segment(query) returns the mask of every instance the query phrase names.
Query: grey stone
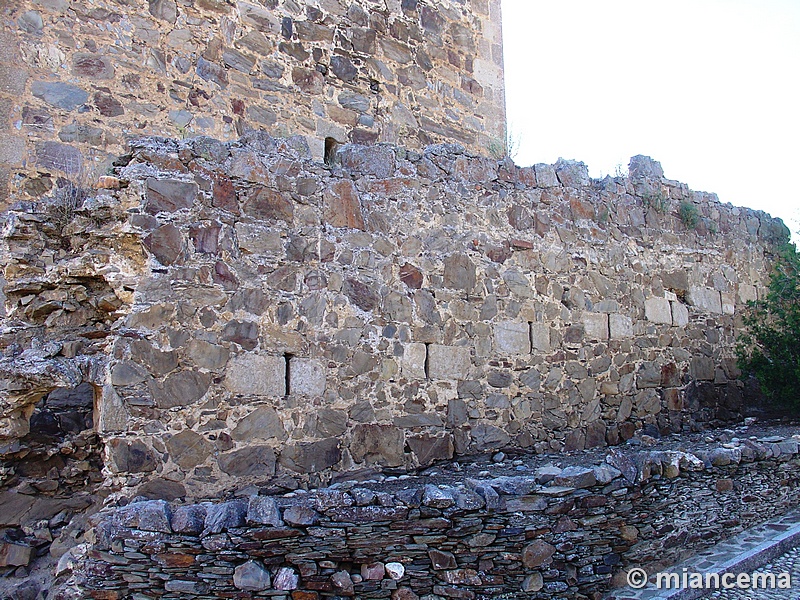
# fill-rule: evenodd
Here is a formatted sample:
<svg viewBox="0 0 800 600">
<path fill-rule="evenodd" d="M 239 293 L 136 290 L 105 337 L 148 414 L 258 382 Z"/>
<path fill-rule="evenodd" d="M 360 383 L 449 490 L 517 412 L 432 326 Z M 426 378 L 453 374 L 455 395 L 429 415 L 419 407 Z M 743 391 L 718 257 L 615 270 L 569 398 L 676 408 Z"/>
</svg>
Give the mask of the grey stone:
<svg viewBox="0 0 800 600">
<path fill-rule="evenodd" d="M 292 394 L 314 397 L 323 395 L 326 388 L 326 371 L 324 366 L 319 360 L 294 357 L 289 361 L 290 381 L 291 389 L 287 391 Z"/>
<path fill-rule="evenodd" d="M 225 376 L 224 385 L 232 394 L 277 397 L 285 395 L 285 373 L 286 363 L 282 357 L 246 353 L 237 356 L 230 360 Z"/>
<path fill-rule="evenodd" d="M 171 374 L 164 381 L 163 387 L 154 387 L 153 392 L 156 405 L 160 408 L 171 408 L 181 406 L 187 406 L 196 402 L 202 398 L 208 390 L 211 382 L 209 375 L 198 371 L 190 371 L 186 370 Z"/>
<path fill-rule="evenodd" d="M 234 571 L 233 580 L 234 586 L 238 589 L 245 591 L 263 591 L 271 588 L 271 578 L 269 572 L 262 563 L 250 560 L 245 563 L 236 567 Z"/>
<path fill-rule="evenodd" d="M 306 507 L 293 505 L 285 509 L 283 513 L 283 520 L 290 525 L 299 526 L 311 526 L 316 525 L 319 521 L 319 514 L 313 509 Z"/>
<path fill-rule="evenodd" d="M 38 166 L 50 169 L 57 169 L 69 175 L 75 176 L 82 172 L 83 168 L 83 157 L 79 149 L 72 146 L 51 141 L 41 142 L 36 144 L 36 162 Z"/>
<path fill-rule="evenodd" d="M 628 316 L 615 313 L 609 314 L 609 333 L 610 339 L 615 340 L 623 339 L 633 337 L 633 320 Z"/>
<path fill-rule="evenodd" d="M 461 254 L 452 254 L 444 259 L 444 278 L 443 285 L 449 288 L 460 289 L 466 291 L 471 291 L 474 287 L 476 283 L 476 268 L 474 264 L 467 255 Z"/>
<path fill-rule="evenodd" d="M 454 450 L 451 434 L 436 436 L 425 434 L 417 437 L 409 437 L 407 442 L 411 450 L 416 456 L 418 461 L 421 466 L 428 465 L 437 460 L 452 459 Z"/>
<path fill-rule="evenodd" d="M 694 307 L 701 311 L 718 314 L 722 314 L 722 305 L 720 292 L 714 289 L 700 286 L 690 286 L 686 296 L 686 300 L 689 305 Z"/>
<path fill-rule="evenodd" d="M 196 433 L 190 429 L 184 429 L 183 431 L 169 438 L 166 442 L 167 449 L 174 462 L 184 469 L 190 469 L 204 462 L 211 454 L 213 450 L 213 445 L 201 435 Z"/>
<path fill-rule="evenodd" d="M 426 379 L 426 373 L 425 368 L 427 357 L 427 348 L 425 344 L 419 343 L 408 343 L 403 346 L 403 354 L 400 360 L 400 366 L 402 375 L 407 378 L 412 379 Z"/>
<path fill-rule="evenodd" d="M 672 313 L 669 299 L 653 297 L 646 300 L 645 303 L 645 315 L 648 320 L 656 323 L 672 325 Z"/>
<path fill-rule="evenodd" d="M 73 75 L 95 79 L 110 79 L 114 77 L 115 71 L 113 65 L 109 59 L 100 55 L 82 52 L 79 52 L 72 55 L 72 71 Z"/>
<path fill-rule="evenodd" d="M 638 389 L 655 388 L 661 386 L 661 368 L 656 362 L 646 362 L 641 364 L 637 374 L 636 384 Z"/>
<path fill-rule="evenodd" d="M 664 175 L 660 162 L 653 159 L 648 156 L 640 155 L 631 157 L 628 167 L 628 172 L 631 179 L 653 179 L 660 180 Z"/>
<path fill-rule="evenodd" d="M 341 451 L 338 438 L 329 438 L 318 442 L 302 443 L 287 446 L 281 451 L 279 462 L 284 467 L 300 473 L 315 473 L 334 466 L 341 460 Z"/>
<path fill-rule="evenodd" d="M 543 323 L 533 323 L 530 325 L 531 331 L 531 338 L 532 348 L 540 352 L 551 352 L 550 333 L 550 326 Z"/>
<path fill-rule="evenodd" d="M 87 102 L 89 97 L 88 93 L 84 90 L 76 86 L 61 82 L 34 81 L 31 85 L 31 93 L 36 97 L 40 98 L 50 105 L 64 110 L 71 111 Z"/>
<path fill-rule="evenodd" d="M 338 571 L 331 576 L 331 581 L 335 590 L 340 594 L 346 596 L 354 596 L 354 585 L 350 575 L 347 571 L 341 570 L 343 571 Z"/>
<path fill-rule="evenodd" d="M 278 527 L 283 525 L 278 507 L 274 499 L 268 496 L 251 496 L 248 502 L 246 520 L 250 523 L 265 525 L 270 525 Z"/>
<path fill-rule="evenodd" d="M 357 173 L 382 178 L 390 177 L 395 171 L 395 154 L 392 148 L 385 146 L 363 146 L 348 144 L 339 149 L 338 155 L 344 167 Z"/>
<path fill-rule="evenodd" d="M 591 468 L 572 466 L 563 469 L 560 474 L 554 478 L 553 483 L 558 486 L 571 487 L 580 489 L 590 487 L 597 483 L 594 470 Z"/>
<path fill-rule="evenodd" d="M 368 312 L 372 311 L 378 307 L 380 303 L 380 296 L 370 285 L 353 278 L 348 278 L 343 282 L 342 290 L 352 303 L 359 307 L 360 309 Z"/>
<path fill-rule="evenodd" d="M 679 327 L 684 327 L 688 325 L 689 321 L 689 314 L 688 309 L 682 302 L 676 301 L 671 301 L 672 319 L 672 325 Z"/>
<path fill-rule="evenodd" d="M 588 173 L 588 168 L 584 163 L 577 161 L 559 158 L 554 167 L 558 179 L 561 184 L 566 187 L 572 187 L 576 188 L 589 186 L 590 180 Z"/>
<path fill-rule="evenodd" d="M 205 528 L 202 535 L 217 534 L 235 528 L 244 526 L 246 521 L 247 503 L 241 500 L 234 500 L 220 503 L 204 503 L 206 510 Z"/>
<path fill-rule="evenodd" d="M 118 438 L 108 441 L 111 463 L 112 467 L 118 472 L 128 472 L 132 473 L 153 472 L 157 467 L 159 462 L 154 452 L 142 440 L 135 440 L 129 441 Z"/>
<path fill-rule="evenodd" d="M 263 406 L 254 410 L 245 417 L 240 420 L 232 431 L 231 436 L 234 440 L 241 441 L 267 440 L 272 439 L 284 440 L 288 437 L 282 422 L 278 414 L 272 407 L 267 406 Z"/>
<path fill-rule="evenodd" d="M 292 567 L 281 567 L 277 573 L 272 584 L 274 589 L 288 591 L 297 589 L 299 585 L 299 576 Z"/>
<path fill-rule="evenodd" d="M 470 347 L 452 346 L 446 346 L 435 344 L 431 344 L 428 348 L 428 374 L 430 379 L 435 380 L 453 380 L 466 379 L 471 364 L 470 351 Z"/>
<path fill-rule="evenodd" d="M 144 206 L 144 211 L 154 215 L 160 212 L 175 212 L 179 210 L 192 207 L 198 192 L 198 187 L 196 183 L 176 180 L 148 178 L 146 182 L 146 194 Z"/>
<path fill-rule="evenodd" d="M 510 436 L 503 430 L 495 426 L 484 423 L 479 423 L 472 429 L 472 438 L 477 447 L 481 449 L 490 448 L 498 448 L 506 446 L 510 443 Z"/>
<path fill-rule="evenodd" d="M 201 505 L 193 504 L 195 505 L 185 505 L 176 507 L 172 514 L 171 523 L 171 527 L 176 533 L 193 534 L 199 534 L 203 531 L 205 524 L 206 512 L 206 508 Z"/>
<path fill-rule="evenodd" d="M 587 337 L 594 340 L 605 340 L 609 339 L 609 320 L 607 315 L 602 313 L 586 313 L 583 317 L 584 330 Z"/>
<path fill-rule="evenodd" d="M 333 437 L 342 435 L 347 429 L 347 414 L 342 410 L 327 408 L 323 408 L 314 412 L 309 418 L 309 424 L 314 424 L 310 429 L 316 437 Z"/>
<path fill-rule="evenodd" d="M 494 335 L 495 349 L 499 352 L 512 355 L 525 354 L 529 354 L 531 349 L 531 337 L 529 324 L 525 322 L 503 321 L 494 325 Z"/>
<path fill-rule="evenodd" d="M 258 476 L 263 477 L 273 476 L 275 472 L 276 459 L 275 452 L 271 447 L 254 445 L 230 452 L 222 454 L 218 457 L 218 463 L 221 470 L 229 475 L 236 477 Z"/>
</svg>

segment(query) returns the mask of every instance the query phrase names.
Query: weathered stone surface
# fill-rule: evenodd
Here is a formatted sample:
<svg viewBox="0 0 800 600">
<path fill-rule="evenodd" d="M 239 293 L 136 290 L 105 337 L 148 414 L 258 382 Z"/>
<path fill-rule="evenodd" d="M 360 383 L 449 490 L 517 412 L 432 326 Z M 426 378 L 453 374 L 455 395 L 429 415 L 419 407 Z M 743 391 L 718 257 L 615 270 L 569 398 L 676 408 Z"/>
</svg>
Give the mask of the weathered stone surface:
<svg viewBox="0 0 800 600">
<path fill-rule="evenodd" d="M 531 342 L 530 327 L 528 323 L 520 322 L 507 321 L 495 324 L 494 329 L 494 335 L 495 349 L 502 353 L 513 355 L 530 353 L 531 347 Z"/>
<path fill-rule="evenodd" d="M 17 566 L 26 567 L 30 562 L 33 556 L 34 548 L 27 545 L 4 542 L 0 544 L 0 567 Z"/>
<path fill-rule="evenodd" d="M 159 386 L 153 390 L 154 398 L 159 408 L 170 408 L 190 405 L 201 399 L 208 391 L 211 381 L 210 377 L 206 374 L 198 371 L 179 371 L 168 376 L 164 381 L 163 387 Z"/>
<path fill-rule="evenodd" d="M 349 299 L 354 304 L 364 311 L 371 311 L 378 307 L 381 299 L 375 289 L 369 284 L 353 278 L 347 278 L 344 282 L 342 289 Z"/>
<path fill-rule="evenodd" d="M 198 187 L 196 183 L 176 180 L 168 180 L 149 178 L 146 182 L 146 196 L 144 206 L 145 211 L 154 215 L 160 212 L 173 212 L 192 207 L 198 192 Z"/>
<path fill-rule="evenodd" d="M 243 564 L 238 566 L 234 571 L 233 580 L 234 586 L 238 589 L 245 591 L 263 591 L 271 588 L 271 578 L 269 572 L 263 564 L 254 560 L 250 560 Z"/>
<path fill-rule="evenodd" d="M 444 286 L 447 287 L 468 291 L 472 290 L 476 282 L 476 269 L 475 265 L 467 255 L 461 254 L 452 254 L 444 259 Z"/>
<path fill-rule="evenodd" d="M 716 290 L 711 288 L 696 286 L 690 286 L 686 296 L 686 300 L 689 305 L 694 307 L 699 310 L 705 312 L 722 314 L 722 307 L 720 293 Z"/>
<path fill-rule="evenodd" d="M 316 525 L 319 521 L 319 514 L 314 510 L 306 507 L 298 506 L 291 506 L 284 511 L 283 516 L 284 521 L 290 525 L 303 526 L 311 526 Z"/>
<path fill-rule="evenodd" d="M 551 352 L 550 330 L 550 326 L 542 323 L 531 323 L 531 343 L 534 350 L 541 352 Z"/>
<path fill-rule="evenodd" d="M 645 303 L 645 315 L 648 320 L 653 322 L 671 325 L 672 323 L 672 313 L 670 303 L 667 299 L 654 297 L 646 300 Z"/>
<path fill-rule="evenodd" d="M 405 439 L 403 432 L 400 428 L 387 425 L 359 425 L 354 426 L 352 439 L 350 443 L 350 453 L 356 462 L 376 463 L 388 466 L 397 466 L 403 464 Z"/>
<path fill-rule="evenodd" d="M 128 441 L 124 439 L 116 438 L 109 441 L 109 449 L 111 461 L 111 466 L 118 472 L 129 472 L 133 473 L 152 472 L 157 468 L 159 462 L 154 452 L 140 440 L 136 440 Z"/>
<path fill-rule="evenodd" d="M 89 97 L 87 92 L 79 87 L 69 84 L 60 82 L 34 81 L 31 85 L 31 93 L 36 97 L 40 98 L 45 102 L 50 105 L 64 110 L 71 111 L 86 103 Z"/>
<path fill-rule="evenodd" d="M 325 193 L 323 215 L 324 221 L 334 227 L 339 227 L 361 229 L 365 228 L 361 207 L 356 189 L 351 181 L 345 180 L 332 185 Z"/>
<path fill-rule="evenodd" d="M 610 339 L 615 340 L 630 338 L 634 336 L 633 327 L 633 321 L 629 316 L 614 313 L 609 315 L 609 327 Z"/>
<path fill-rule="evenodd" d="M 287 446 L 281 452 L 279 462 L 282 466 L 300 473 L 312 473 L 322 471 L 337 464 L 341 459 L 341 451 L 338 438 L 329 438 L 317 442 L 303 443 Z"/>
<path fill-rule="evenodd" d="M 419 343 L 410 343 L 403 346 L 403 354 L 400 363 L 403 376 L 412 379 L 426 379 L 426 374 L 427 348 L 425 344 Z"/>
<path fill-rule="evenodd" d="M 550 563 L 552 557 L 556 550 L 554 546 L 542 540 L 536 540 L 524 548 L 522 554 L 522 561 L 525 567 L 530 568 L 536 568 Z"/>
<path fill-rule="evenodd" d="M 470 349 L 467 347 L 445 346 L 436 344 L 431 344 L 428 348 L 428 375 L 430 379 L 466 379 L 471 364 L 470 355 Z"/>
<path fill-rule="evenodd" d="M 184 240 L 181 231 L 174 224 L 168 224 L 160 227 L 155 230 L 143 239 L 144 245 L 162 265 L 168 266 L 178 261 L 184 250 Z"/>
<path fill-rule="evenodd" d="M 268 446 L 251 445 L 242 449 L 222 454 L 218 458 L 218 463 L 221 470 L 229 475 L 238 477 L 253 476 L 271 476 L 275 474 L 276 455 L 273 449 Z"/>
<path fill-rule="evenodd" d="M 280 516 L 280 512 L 274 499 L 268 496 L 251 496 L 248 502 L 246 519 L 250 523 L 270 525 L 277 527 L 281 526 L 283 523 Z"/>
<path fill-rule="evenodd" d="M 234 394 L 277 397 L 285 395 L 285 376 L 286 362 L 282 357 L 251 354 L 242 354 L 229 361 L 224 384 L 229 391 Z"/>
<path fill-rule="evenodd" d="M 405 574 L 405 568 L 402 563 L 396 562 L 390 562 L 385 565 L 386 574 L 393 580 L 398 580 L 402 579 Z"/>
<path fill-rule="evenodd" d="M 281 567 L 278 571 L 272 584 L 274 589 L 288 591 L 297 589 L 299 584 L 299 579 L 298 575 L 292 567 Z"/>
<path fill-rule="evenodd" d="M 306 396 L 320 396 L 325 392 L 326 386 L 326 374 L 324 365 L 318 360 L 310 359 L 306 359 L 294 357 L 289 361 L 289 370 L 290 388 L 289 393 Z"/>
<path fill-rule="evenodd" d="M 586 313 L 583 317 L 583 322 L 585 334 L 589 339 L 601 340 L 605 340 L 609 339 L 609 319 L 606 314 L 598 313 Z"/>
<path fill-rule="evenodd" d="M 269 220 L 281 220 L 291 223 L 293 219 L 294 211 L 293 203 L 290 198 L 279 192 L 263 186 L 257 186 L 248 193 L 243 206 L 243 210 L 244 214 L 260 221 Z"/>
<path fill-rule="evenodd" d="M 231 437 L 235 440 L 250 441 L 275 439 L 280 440 L 287 439 L 286 431 L 280 418 L 277 413 L 272 407 L 267 406 L 263 406 L 256 409 L 240 420 L 238 422 L 231 432 Z"/>
<path fill-rule="evenodd" d="M 169 438 L 166 442 L 167 449 L 174 462 L 184 469 L 190 469 L 204 462 L 210 455 L 213 450 L 213 445 L 202 436 L 189 429 L 185 429 L 179 433 Z"/>
<path fill-rule="evenodd" d="M 452 438 L 448 433 L 442 436 L 436 436 L 424 435 L 417 437 L 408 437 L 407 442 L 411 450 L 415 455 L 420 465 L 428 465 L 437 460 L 449 459 L 453 457 L 454 448 Z"/>
<path fill-rule="evenodd" d="M 689 324 L 689 314 L 688 309 L 682 302 L 676 301 L 671 301 L 672 319 L 673 326 L 684 327 Z"/>
<path fill-rule="evenodd" d="M 590 468 L 578 467 L 566 467 L 553 479 L 554 485 L 577 488 L 587 488 L 595 485 L 596 479 L 594 471 Z"/>
</svg>

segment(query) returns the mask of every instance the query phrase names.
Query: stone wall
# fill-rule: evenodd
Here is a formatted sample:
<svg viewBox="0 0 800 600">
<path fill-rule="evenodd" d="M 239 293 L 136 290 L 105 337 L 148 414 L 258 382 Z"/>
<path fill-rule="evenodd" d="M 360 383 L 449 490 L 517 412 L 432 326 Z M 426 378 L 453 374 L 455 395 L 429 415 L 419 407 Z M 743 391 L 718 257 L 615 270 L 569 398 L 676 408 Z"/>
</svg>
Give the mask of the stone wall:
<svg viewBox="0 0 800 600">
<path fill-rule="evenodd" d="M 0 200 L 5 200 L 9 183 L 12 190 L 36 198 L 55 186 L 58 177 L 87 181 L 104 172 L 130 136 L 153 134 L 175 137 L 205 134 L 228 140 L 237 138 L 250 127 L 265 129 L 274 135 L 304 135 L 315 158 L 322 159 L 326 142 L 399 142 L 418 149 L 440 141 L 456 141 L 478 152 L 505 151 L 505 117 L 499 0 L 390 0 L 382 3 L 369 0 L 273 0 L 232 2 L 219 0 L 99 0 L 88 3 L 65 0 L 18 0 L 0 5 Z"/>
<path fill-rule="evenodd" d="M 314 161 L 302 137 L 278 139 L 255 131 L 239 141 L 140 139 L 118 161 L 116 176 L 100 178 L 101 191 L 86 200 L 68 186 L 37 203 L 20 203 L 5 215 L 6 305 L 0 432 L 9 443 L 25 435 L 35 403 L 54 388 L 91 383 L 97 391 L 94 424 L 105 445 L 106 482 L 114 487 L 157 489 L 169 497 L 208 497 L 247 483 L 321 484 L 342 472 L 360 469 L 411 469 L 457 455 L 509 446 L 547 452 L 620 444 L 640 430 L 653 437 L 739 416 L 747 388 L 738 380 L 733 354 L 738 312 L 747 300 L 756 298 L 768 275 L 772 245 L 786 238 L 786 227 L 764 214 L 720 204 L 715 198 L 664 178 L 658 164 L 645 157 L 632 158 L 630 178 L 590 181 L 584 164 L 567 161 L 525 168 L 469 154 L 456 145 L 433 145 L 420 152 L 392 145 L 342 146 L 333 166 Z M 679 215 L 682 204 L 698 214 L 696 226 L 689 228 Z"/>
<path fill-rule="evenodd" d="M 481 473 L 472 478 L 454 471 L 434 477 L 343 484 L 309 493 L 280 496 L 253 495 L 218 503 L 172 505 L 160 500 L 140 500 L 95 516 L 94 545 L 74 549 L 61 566 L 63 576 L 90 598 L 287 598 L 309 600 L 326 597 L 414 599 L 563 598 L 598 598 L 611 586 L 623 586 L 627 569 L 636 566 L 655 573 L 689 554 L 796 505 L 800 496 L 800 466 L 797 436 L 740 440 L 727 434 L 726 441 L 688 452 L 672 450 L 613 450 L 600 465 L 530 468 L 517 460 L 516 475 Z M 506 470 L 496 463 L 491 470 Z"/>
</svg>

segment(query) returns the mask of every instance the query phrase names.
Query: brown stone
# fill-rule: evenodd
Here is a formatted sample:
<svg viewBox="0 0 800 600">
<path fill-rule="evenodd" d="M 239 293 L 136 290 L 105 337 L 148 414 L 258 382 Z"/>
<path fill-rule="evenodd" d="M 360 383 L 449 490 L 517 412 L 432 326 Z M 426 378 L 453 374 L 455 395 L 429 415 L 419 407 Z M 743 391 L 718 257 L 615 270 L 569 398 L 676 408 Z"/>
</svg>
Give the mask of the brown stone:
<svg viewBox="0 0 800 600">
<path fill-rule="evenodd" d="M 468 256 L 461 254 L 452 254 L 444 259 L 444 279 L 443 284 L 445 287 L 470 291 L 474 288 L 476 281 L 476 268 Z"/>
<path fill-rule="evenodd" d="M 399 273 L 401 281 L 407 286 L 412 289 L 420 289 L 422 286 L 424 277 L 421 271 L 413 265 L 409 263 L 405 263 L 400 269 Z"/>
<path fill-rule="evenodd" d="M 302 473 L 312 473 L 322 471 L 335 465 L 341 460 L 341 452 L 338 439 L 334 438 L 329 438 L 318 442 L 302 443 L 286 446 L 281 452 L 279 462 L 283 467 Z"/>
<path fill-rule="evenodd" d="M 454 569 L 458 567 L 455 556 L 450 552 L 442 551 L 435 549 L 428 549 L 428 555 L 431 561 L 432 567 L 435 570 L 439 570 Z"/>
<path fill-rule="evenodd" d="M 274 438 L 280 440 L 285 440 L 287 435 L 282 422 L 278 414 L 272 407 L 266 406 L 261 406 L 239 421 L 231 433 L 231 437 L 235 440 L 240 441 L 268 440 Z"/>
<path fill-rule="evenodd" d="M 99 55 L 87 53 L 76 53 L 73 56 L 72 74 L 76 76 L 97 79 L 110 79 L 114 77 L 115 70 L 110 60 L 105 57 Z"/>
<path fill-rule="evenodd" d="M 180 258 L 184 248 L 184 242 L 182 234 L 179 228 L 172 224 L 168 224 L 160 227 L 155 230 L 143 239 L 143 244 L 162 265 L 168 266 L 173 264 Z"/>
<path fill-rule="evenodd" d="M 430 464 L 437 460 L 443 460 L 453 458 L 453 446 L 452 437 L 449 433 L 442 436 L 433 436 L 426 434 L 421 436 L 408 438 L 407 442 L 412 451 L 416 456 L 418 461 L 421 466 L 425 466 Z"/>
<path fill-rule="evenodd" d="M 247 215 L 259 220 L 270 220 L 274 219 L 286 221 L 288 223 L 292 223 L 294 211 L 293 202 L 283 194 L 269 188 L 262 186 L 256 186 L 249 190 L 243 206 L 243 212 Z"/>
<path fill-rule="evenodd" d="M 295 67 L 292 71 L 292 80 L 302 93 L 311 94 L 321 94 L 324 88 L 324 78 L 321 73 L 313 69 L 308 69 L 301 67 Z"/>
<path fill-rule="evenodd" d="M 370 285 L 349 277 L 344 283 L 342 289 L 345 294 L 356 306 L 365 311 L 371 311 L 377 308 L 380 303 L 380 296 L 374 291 Z"/>
<path fill-rule="evenodd" d="M 201 399 L 208 390 L 211 380 L 207 374 L 197 371 L 185 370 L 172 374 L 166 378 L 162 387 L 156 387 L 154 394 L 156 403 L 159 408 L 169 408 L 181 406 L 187 406 Z"/>
<path fill-rule="evenodd" d="M 124 115 L 125 111 L 122 103 L 118 100 L 110 93 L 102 91 L 99 91 L 94 94 L 93 99 L 94 104 L 100 114 L 106 117 L 116 117 Z"/>
<path fill-rule="evenodd" d="M 325 222 L 334 227 L 342 227 L 359 229 L 363 230 L 365 228 L 359 200 L 355 187 L 351 181 L 345 180 L 334 184 L 325 192 L 323 215 Z"/>
<path fill-rule="evenodd" d="M 404 447 L 405 441 L 403 431 L 396 427 L 388 425 L 366 424 L 359 424 L 354 427 L 349 451 L 356 462 L 365 462 L 369 464 L 377 463 L 386 466 L 398 466 L 404 463 Z"/>
<path fill-rule="evenodd" d="M 522 559 L 523 565 L 527 568 L 536 568 L 550 563 L 556 550 L 554 546 L 542 540 L 536 540 L 524 548 L 522 554 Z"/>
<path fill-rule="evenodd" d="M 109 441 L 108 445 L 110 452 L 111 463 L 117 472 L 127 472 L 134 473 L 151 472 L 155 470 L 159 462 L 154 452 L 140 440 L 135 440 L 129 441 L 120 438 L 116 438 Z"/>
</svg>

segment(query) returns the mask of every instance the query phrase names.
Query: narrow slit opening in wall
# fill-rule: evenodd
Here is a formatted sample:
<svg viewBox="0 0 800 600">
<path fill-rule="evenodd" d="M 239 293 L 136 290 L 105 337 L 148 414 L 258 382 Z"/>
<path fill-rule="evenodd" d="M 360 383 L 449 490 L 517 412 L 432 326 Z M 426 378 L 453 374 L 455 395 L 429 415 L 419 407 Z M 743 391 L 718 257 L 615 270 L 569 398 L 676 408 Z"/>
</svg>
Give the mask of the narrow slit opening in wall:
<svg viewBox="0 0 800 600">
<path fill-rule="evenodd" d="M 334 137 L 325 137 L 324 156 L 324 163 L 330 166 L 334 165 L 336 161 L 337 152 L 339 144 Z"/>
<path fill-rule="evenodd" d="M 429 366 L 430 358 L 429 350 L 430 348 L 430 343 L 425 343 L 425 355 L 423 367 L 424 369 L 424 374 L 426 379 L 430 379 L 430 375 L 429 371 L 430 365 Z"/>
<path fill-rule="evenodd" d="M 284 353 L 285 369 L 285 395 L 288 396 L 291 394 L 291 361 L 294 357 L 294 355 L 290 353 Z"/>
<path fill-rule="evenodd" d="M 529 320 L 528 325 L 529 343 L 531 351 L 532 353 L 534 349 L 533 323 L 534 322 L 530 321 Z"/>
</svg>

